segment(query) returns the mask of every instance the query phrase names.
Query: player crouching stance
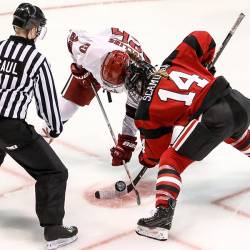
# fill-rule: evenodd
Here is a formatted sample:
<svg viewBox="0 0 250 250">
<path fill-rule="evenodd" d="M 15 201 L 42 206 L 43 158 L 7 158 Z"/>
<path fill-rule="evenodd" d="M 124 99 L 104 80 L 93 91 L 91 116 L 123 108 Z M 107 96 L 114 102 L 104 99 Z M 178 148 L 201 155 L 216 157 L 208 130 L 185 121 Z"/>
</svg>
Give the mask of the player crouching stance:
<svg viewBox="0 0 250 250">
<path fill-rule="evenodd" d="M 131 59 L 131 57 L 140 58 L 140 60 L 150 62 L 150 60 L 143 50 L 140 43 L 133 36 L 126 32 L 117 28 L 112 27 L 103 30 L 95 34 L 82 30 L 71 30 L 67 41 L 68 49 L 74 62 L 71 65 L 71 71 L 72 73 L 63 90 L 61 98 L 59 100 L 59 104 L 62 121 L 65 122 L 70 119 L 79 107 L 83 107 L 89 105 L 99 90 L 101 88 L 107 92 L 110 100 L 110 93 L 121 93 L 124 89 L 124 82 Z M 129 161 L 136 146 L 136 137 L 137 129 L 134 123 L 135 112 L 141 97 L 127 91 L 127 96 L 126 107 L 125 104 L 126 113 L 123 120 L 121 133 L 118 136 L 117 145 L 111 149 L 112 161 L 113 166 L 123 165 L 123 160 L 127 162 Z"/>
<path fill-rule="evenodd" d="M 168 240 L 168 232 L 171 228 L 176 202 L 182 185 L 181 174 L 192 162 L 201 160 L 205 157 L 218 145 L 224 141 L 249 156 L 250 152 L 250 133 L 248 129 L 250 122 L 250 100 L 237 91 L 231 88 L 229 84 L 223 76 L 215 77 L 205 68 L 213 59 L 216 44 L 210 34 L 204 31 L 196 31 L 188 35 L 178 47 L 164 60 L 160 73 L 149 71 L 145 65 L 134 65 L 130 68 L 131 74 L 127 77 L 126 86 L 143 96 L 136 113 L 135 122 L 140 132 L 145 148 L 139 155 L 140 163 L 148 167 L 153 167 L 159 162 L 158 175 L 156 185 L 156 212 L 152 217 L 139 219 L 136 231 L 140 235 L 159 240 Z M 170 144 L 174 126 L 183 125 L 184 129 L 172 145 Z"/>
</svg>

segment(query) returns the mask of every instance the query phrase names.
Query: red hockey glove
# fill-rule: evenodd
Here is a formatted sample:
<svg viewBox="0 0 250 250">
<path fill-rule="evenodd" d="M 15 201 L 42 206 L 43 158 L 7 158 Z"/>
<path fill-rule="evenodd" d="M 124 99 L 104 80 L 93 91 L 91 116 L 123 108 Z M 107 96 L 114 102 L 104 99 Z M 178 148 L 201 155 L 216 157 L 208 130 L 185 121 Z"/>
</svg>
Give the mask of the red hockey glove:
<svg viewBox="0 0 250 250">
<path fill-rule="evenodd" d="M 91 88 L 91 84 L 90 86 L 91 82 L 93 85 L 98 84 L 97 82 L 91 73 L 84 68 L 80 66 L 79 67 L 76 63 L 72 63 L 71 66 L 71 71 L 73 76 L 80 81 L 81 81 L 81 85 L 87 88 Z"/>
<path fill-rule="evenodd" d="M 79 66 L 75 63 L 72 63 L 71 66 L 71 71 L 74 77 L 78 79 L 83 79 L 84 77 L 85 72 L 86 74 L 86 70 L 83 68 Z"/>
<path fill-rule="evenodd" d="M 156 166 L 158 163 L 159 162 L 152 159 L 149 159 L 146 155 L 146 154 L 141 151 L 138 157 L 140 164 L 148 168 L 152 168 Z"/>
<path fill-rule="evenodd" d="M 111 152 L 111 156 L 113 157 L 112 161 L 112 165 L 114 166 L 118 166 L 123 165 L 123 161 L 128 162 L 131 158 L 133 150 L 134 151 L 137 144 L 136 139 L 136 137 L 128 135 L 120 134 L 118 136 L 118 141 L 117 145 L 110 150 Z"/>
</svg>

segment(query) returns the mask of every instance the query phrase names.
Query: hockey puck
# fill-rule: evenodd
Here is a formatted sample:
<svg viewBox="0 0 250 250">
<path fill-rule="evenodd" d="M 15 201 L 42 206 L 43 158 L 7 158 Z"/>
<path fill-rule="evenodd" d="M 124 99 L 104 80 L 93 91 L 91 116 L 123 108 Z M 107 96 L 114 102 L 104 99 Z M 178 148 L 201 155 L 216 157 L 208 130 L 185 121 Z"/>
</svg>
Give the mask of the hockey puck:
<svg viewBox="0 0 250 250">
<path fill-rule="evenodd" d="M 95 197 L 98 199 L 100 199 L 100 192 L 98 191 L 95 192 Z"/>
<path fill-rule="evenodd" d="M 125 182 L 123 181 L 117 181 L 115 184 L 115 189 L 119 192 L 121 192 L 125 190 L 127 186 Z"/>
</svg>

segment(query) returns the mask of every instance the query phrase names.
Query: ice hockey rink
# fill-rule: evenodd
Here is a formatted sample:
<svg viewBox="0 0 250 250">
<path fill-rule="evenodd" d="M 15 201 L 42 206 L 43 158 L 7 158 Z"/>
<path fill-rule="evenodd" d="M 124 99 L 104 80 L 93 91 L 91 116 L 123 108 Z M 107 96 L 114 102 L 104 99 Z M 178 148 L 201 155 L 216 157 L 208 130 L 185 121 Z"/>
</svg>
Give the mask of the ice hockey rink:
<svg viewBox="0 0 250 250">
<path fill-rule="evenodd" d="M 179 197 L 172 228 L 168 241 L 162 242 L 138 236 L 134 231 L 138 219 L 149 215 L 154 206 L 154 186 L 158 169 L 149 169 L 137 187 L 143 203 L 138 207 L 133 192 L 122 198 L 113 200 L 96 200 L 94 196 L 95 191 L 114 187 L 114 183 L 119 180 L 128 180 L 124 167 L 111 167 L 109 149 L 113 146 L 113 142 L 97 101 L 95 99 L 90 106 L 78 110 L 74 117 L 65 125 L 63 134 L 53 142 L 52 146 L 69 169 L 69 176 L 66 200 L 65 224 L 79 226 L 79 239 L 74 243 L 61 249 L 68 250 L 133 250 L 138 249 L 149 250 L 153 249 L 162 250 L 250 250 L 249 236 L 250 228 L 250 162 L 248 158 L 227 145 L 222 144 L 201 162 L 192 164 L 182 175 L 183 189 Z M 218 49 L 239 14 L 243 12 L 246 16 L 216 64 L 217 74 L 223 74 L 233 87 L 250 97 L 250 82 L 249 78 L 250 66 L 250 0 L 227 1 L 223 0 L 113 0 L 71 0 L 30 1 L 43 9 L 48 20 L 48 31 L 44 41 L 38 41 L 37 46 L 47 57 L 54 73 L 58 93 L 59 95 L 68 77 L 71 59 L 66 46 L 66 39 L 69 29 L 77 28 L 92 31 L 100 30 L 111 26 L 126 30 L 140 41 L 146 53 L 151 57 L 153 64 L 160 64 L 182 40 L 189 33 L 194 30 L 208 30 L 215 39 Z M 35 214 L 34 182 L 17 163 L 8 157 L 0 169 L 0 250 L 41 250 L 46 248 L 42 230 Z M 108 103 L 106 95 L 100 92 L 100 96 L 107 112 L 111 124 L 116 134 L 120 132 L 124 114 L 125 94 L 113 94 L 113 103 Z M 0 9 L 1 33 L 1 41 L 14 32 L 11 25 L 13 11 L 21 1 L 2 1 Z M 129 165 L 132 176 L 136 176 L 141 167 L 136 159 L 140 149 L 139 143 Z M 42 121 L 36 116 L 35 106 L 32 102 L 27 120 L 39 129 Z"/>
</svg>

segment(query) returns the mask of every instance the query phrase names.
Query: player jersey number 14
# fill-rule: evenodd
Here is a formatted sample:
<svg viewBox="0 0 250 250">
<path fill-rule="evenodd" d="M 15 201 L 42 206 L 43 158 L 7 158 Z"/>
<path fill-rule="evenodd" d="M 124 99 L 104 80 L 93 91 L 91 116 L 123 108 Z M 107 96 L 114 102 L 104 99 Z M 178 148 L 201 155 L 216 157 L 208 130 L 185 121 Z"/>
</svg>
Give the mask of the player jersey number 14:
<svg viewBox="0 0 250 250">
<path fill-rule="evenodd" d="M 172 71 L 169 75 L 170 77 L 174 82 L 180 90 L 189 90 L 192 84 L 196 84 L 198 86 L 202 88 L 206 86 L 209 82 L 205 79 L 201 79 L 198 75 L 193 74 L 191 75 L 181 72 L 177 71 Z M 168 99 L 170 99 L 183 102 L 186 104 L 184 105 L 190 106 L 196 94 L 197 93 L 191 92 L 187 94 L 183 94 L 171 91 L 164 89 L 159 89 L 158 94 L 159 98 L 163 101 L 168 101 Z"/>
</svg>

